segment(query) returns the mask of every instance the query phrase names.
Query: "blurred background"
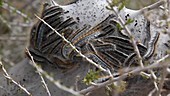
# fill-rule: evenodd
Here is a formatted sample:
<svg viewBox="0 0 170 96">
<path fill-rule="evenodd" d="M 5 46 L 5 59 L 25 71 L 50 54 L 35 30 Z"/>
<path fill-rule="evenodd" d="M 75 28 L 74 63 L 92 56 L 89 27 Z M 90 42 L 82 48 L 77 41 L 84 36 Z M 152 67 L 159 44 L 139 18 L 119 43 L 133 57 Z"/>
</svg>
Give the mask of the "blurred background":
<svg viewBox="0 0 170 96">
<path fill-rule="evenodd" d="M 36 21 L 36 16 L 35 18 L 34 14 L 40 14 L 41 10 L 42 10 L 42 6 L 44 2 L 50 2 L 47 0 L 0 0 L 0 58 L 5 66 L 7 68 L 11 68 L 9 67 L 13 66 L 19 62 L 24 58 L 25 58 L 24 52 L 27 45 L 29 41 L 29 36 L 30 30 L 32 26 Z M 157 1 L 158 0 L 128 0 L 127 7 L 133 9 L 138 9 L 150 4 L 151 4 Z M 65 0 L 65 2 L 62 1 L 64 0 L 58 0 L 58 3 L 63 4 L 61 5 L 67 4 L 67 3 L 72 0 Z"/>
</svg>

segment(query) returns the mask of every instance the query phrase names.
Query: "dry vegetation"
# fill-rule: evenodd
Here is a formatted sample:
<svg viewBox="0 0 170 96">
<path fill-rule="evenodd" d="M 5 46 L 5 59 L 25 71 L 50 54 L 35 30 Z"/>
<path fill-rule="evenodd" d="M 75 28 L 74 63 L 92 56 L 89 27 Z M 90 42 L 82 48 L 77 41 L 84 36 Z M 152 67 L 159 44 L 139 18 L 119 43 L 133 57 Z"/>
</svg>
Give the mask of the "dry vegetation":
<svg viewBox="0 0 170 96">
<path fill-rule="evenodd" d="M 41 8 L 41 4 L 40 1 L 30 0 L 24 0 L 20 1 L 18 0 L 14 0 L 10 1 L 6 0 L 7 1 L 4 1 L 2 6 L 0 9 L 0 30 L 1 30 L 0 35 L 0 55 L 1 59 L 6 65 L 4 66 L 9 66 L 9 67 L 14 65 L 21 61 L 24 57 L 24 49 L 28 42 L 30 29 L 32 26 L 34 22 L 33 22 L 35 19 L 34 13 L 38 14 Z M 1 1 L 2 3 L 2 0 Z"/>
<path fill-rule="evenodd" d="M 24 52 L 26 51 L 30 52 L 26 49 L 26 47 L 29 41 L 29 38 L 30 30 L 32 26 L 38 18 L 41 20 L 40 18 L 35 16 L 35 14 L 40 14 L 42 7 L 43 2 L 48 2 L 45 0 L 21 0 L 23 1 L 17 0 L 0 0 L 0 2 L 2 2 L 0 9 L 0 59 L 2 63 L 0 63 L 0 67 L 3 63 L 4 68 L 3 66 L 0 70 L 0 74 L 5 72 L 6 78 L 11 79 L 6 70 L 14 66 L 22 60 L 25 56 Z M 141 63 L 141 68 L 140 66 L 135 69 L 130 69 L 124 70 L 125 73 L 117 78 L 113 78 L 110 80 L 98 85 L 93 84 L 89 87 L 86 89 L 78 91 L 75 91 L 64 86 L 60 85 L 60 83 L 56 81 L 49 75 L 38 66 L 37 67 L 32 57 L 33 65 L 38 71 L 40 76 L 42 76 L 41 79 L 42 80 L 47 92 L 48 92 L 48 96 L 51 96 L 45 81 L 44 82 L 43 76 L 50 80 L 52 82 L 57 86 L 62 89 L 67 91 L 75 95 L 80 96 L 80 94 L 78 93 L 85 94 L 100 87 L 106 86 L 112 82 L 118 81 L 123 79 L 124 78 L 128 77 L 129 74 L 140 74 L 138 73 L 143 72 L 144 73 L 142 74 L 148 78 L 152 78 L 155 85 L 154 84 L 154 89 L 151 91 L 149 96 L 156 96 L 161 96 L 160 94 L 164 85 L 164 82 L 169 80 L 170 79 L 165 77 L 170 73 L 170 69 L 168 68 L 169 64 L 169 54 L 165 54 L 167 55 L 162 56 L 162 58 L 157 58 L 155 59 L 153 64 L 145 67 L 143 67 Z M 167 0 L 166 5 L 168 6 L 163 6 L 163 11 L 159 11 L 155 10 L 149 13 L 152 15 L 147 16 L 148 19 L 152 21 L 153 26 L 154 30 L 159 30 L 164 34 L 170 34 L 170 14 L 169 10 L 170 10 L 169 4 L 167 4 L 168 1 L 170 4 L 170 0 Z M 143 6 L 146 6 L 153 3 L 157 1 L 158 0 L 150 0 L 149 1 L 148 4 L 144 4 L 149 0 L 142 0 L 139 1 L 143 1 L 142 3 L 138 2 L 135 2 L 139 0 L 130 0 L 131 1 L 127 6 L 134 9 L 143 8 Z M 152 69 L 157 68 L 158 68 L 161 67 L 161 73 L 160 77 L 155 76 L 155 75 Z M 162 43 L 166 43 L 166 45 L 170 47 L 169 43 L 162 41 L 157 42 L 159 43 L 158 49 L 162 50 L 160 47 Z M 16 86 L 17 85 L 29 95 L 31 96 L 30 93 L 16 82 Z M 145 71 L 148 70 L 150 71 L 147 74 L 143 71 Z M 156 89 L 157 91 L 158 92 L 153 95 L 152 94 L 152 92 L 156 92 Z M 118 91 L 122 90 L 121 87 Z M 165 7 L 169 7 L 169 9 L 167 8 Z M 163 39 L 164 35 L 162 35 Z M 108 70 L 107 72 L 110 74 Z M 14 82 L 15 84 L 15 81 L 11 81 Z M 121 95 L 124 96 L 126 95 Z"/>
</svg>

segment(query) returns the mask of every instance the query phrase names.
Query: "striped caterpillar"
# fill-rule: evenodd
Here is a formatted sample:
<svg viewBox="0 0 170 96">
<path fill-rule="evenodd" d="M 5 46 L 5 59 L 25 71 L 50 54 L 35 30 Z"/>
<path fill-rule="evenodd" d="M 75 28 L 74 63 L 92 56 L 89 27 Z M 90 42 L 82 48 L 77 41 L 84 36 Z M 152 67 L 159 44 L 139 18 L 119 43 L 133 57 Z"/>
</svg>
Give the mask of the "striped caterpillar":
<svg viewBox="0 0 170 96">
<path fill-rule="evenodd" d="M 54 28 L 68 40 L 81 52 L 95 62 L 105 68 L 112 68 L 116 69 L 133 65 L 137 65 L 137 57 L 132 44 L 129 37 L 123 34 L 117 27 L 118 23 L 113 20 L 115 16 L 112 14 L 110 14 L 99 23 L 93 27 L 87 24 L 82 27 L 79 27 L 79 23 L 77 22 L 79 18 L 78 17 L 76 21 L 73 17 L 66 15 L 69 11 L 64 10 L 62 7 L 58 6 L 52 6 L 48 7 L 45 7 L 43 12 L 42 13 L 41 18 Z M 61 37 L 60 37 L 41 21 L 39 20 L 33 27 L 31 31 L 29 51 L 30 51 L 36 61 L 44 64 L 45 63 L 53 65 L 58 67 L 59 68 L 70 68 L 76 64 L 76 63 L 80 63 L 84 61 L 83 60 L 82 58 L 79 59 L 80 56 L 70 47 L 67 43 L 63 41 Z M 143 60 L 145 60 L 149 59 L 153 55 L 155 48 L 156 43 L 159 37 L 159 36 L 158 32 L 154 37 L 153 39 L 152 37 L 146 47 L 143 43 L 138 43 L 137 46 L 139 49 L 140 55 L 142 56 Z M 148 34 L 150 34 L 149 31 Z"/>
</svg>

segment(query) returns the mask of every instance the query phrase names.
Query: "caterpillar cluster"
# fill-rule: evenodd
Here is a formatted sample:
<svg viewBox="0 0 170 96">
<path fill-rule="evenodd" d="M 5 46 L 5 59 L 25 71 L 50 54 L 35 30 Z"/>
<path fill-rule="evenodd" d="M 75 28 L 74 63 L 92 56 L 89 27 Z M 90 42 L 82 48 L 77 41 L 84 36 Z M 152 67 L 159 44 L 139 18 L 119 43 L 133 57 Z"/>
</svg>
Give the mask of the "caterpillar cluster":
<svg viewBox="0 0 170 96">
<path fill-rule="evenodd" d="M 59 6 L 47 6 L 49 7 L 45 7 L 41 15 L 41 18 L 54 28 L 76 47 L 79 51 L 92 60 L 98 64 L 105 68 L 112 68 L 116 69 L 124 67 L 132 66 L 137 64 L 137 57 L 132 44 L 130 38 L 122 33 L 117 26 L 118 24 L 113 18 L 115 17 L 114 14 L 109 15 L 109 16 L 102 21 L 100 23 L 93 27 L 87 25 L 82 28 L 79 28 L 78 22 L 75 21 L 73 17 L 69 16 L 65 18 L 64 16 L 69 12 L 67 11 L 66 11 Z M 37 63 L 38 62 L 45 64 L 50 64 L 59 68 L 70 68 L 78 63 L 84 62 L 83 61 L 83 59 L 78 59 L 79 57 L 78 53 L 77 53 L 60 37 L 41 21 L 39 20 L 33 27 L 31 31 L 30 37 L 30 41 L 29 50 Z M 151 48 L 147 48 L 144 44 L 138 43 L 137 46 L 139 48 L 140 54 L 144 59 L 147 58 L 147 59 L 153 55 L 153 51 L 155 47 L 156 42 L 159 36 L 157 33 L 158 36 L 152 39 L 151 40 L 150 45 L 147 45 Z"/>
</svg>

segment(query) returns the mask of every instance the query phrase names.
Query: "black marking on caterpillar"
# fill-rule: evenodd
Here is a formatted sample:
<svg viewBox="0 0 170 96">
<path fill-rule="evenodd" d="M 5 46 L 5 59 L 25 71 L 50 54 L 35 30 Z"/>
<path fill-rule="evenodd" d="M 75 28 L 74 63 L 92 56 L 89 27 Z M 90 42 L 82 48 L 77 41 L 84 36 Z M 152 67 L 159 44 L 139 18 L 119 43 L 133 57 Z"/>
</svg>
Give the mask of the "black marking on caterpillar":
<svg viewBox="0 0 170 96">
<path fill-rule="evenodd" d="M 159 38 L 160 33 L 157 32 L 153 38 L 151 38 L 150 42 L 148 44 L 148 48 L 144 56 L 143 55 L 144 60 L 148 60 L 154 53 L 157 42 Z"/>
</svg>

